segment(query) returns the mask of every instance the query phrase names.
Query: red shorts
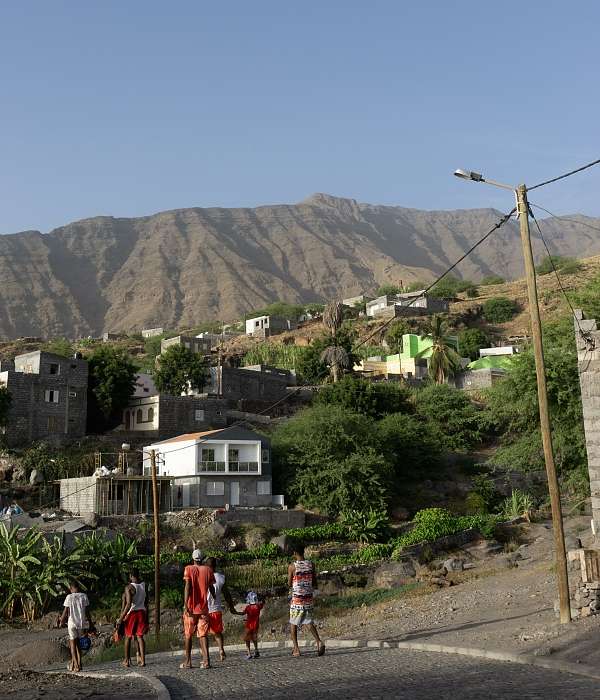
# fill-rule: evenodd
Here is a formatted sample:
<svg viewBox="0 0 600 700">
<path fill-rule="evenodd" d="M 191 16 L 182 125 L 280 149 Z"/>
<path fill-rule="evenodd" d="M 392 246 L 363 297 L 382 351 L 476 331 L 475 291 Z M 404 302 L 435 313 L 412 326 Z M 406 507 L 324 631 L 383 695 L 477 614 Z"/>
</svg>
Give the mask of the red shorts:
<svg viewBox="0 0 600 700">
<path fill-rule="evenodd" d="M 224 627 L 223 623 L 222 612 L 218 611 L 209 613 L 209 629 L 211 633 L 215 635 L 223 633 Z"/>
<path fill-rule="evenodd" d="M 208 613 L 204 614 L 194 614 L 192 615 L 187 612 L 183 613 L 183 622 L 184 636 L 189 639 L 196 633 L 199 638 L 205 637 L 208 635 L 210 623 Z"/>
<path fill-rule="evenodd" d="M 126 637 L 132 637 L 136 636 L 140 637 L 146 634 L 148 630 L 147 612 L 143 610 L 136 610 L 138 611 L 133 611 L 128 614 L 125 620 L 125 625 L 124 632 Z"/>
</svg>

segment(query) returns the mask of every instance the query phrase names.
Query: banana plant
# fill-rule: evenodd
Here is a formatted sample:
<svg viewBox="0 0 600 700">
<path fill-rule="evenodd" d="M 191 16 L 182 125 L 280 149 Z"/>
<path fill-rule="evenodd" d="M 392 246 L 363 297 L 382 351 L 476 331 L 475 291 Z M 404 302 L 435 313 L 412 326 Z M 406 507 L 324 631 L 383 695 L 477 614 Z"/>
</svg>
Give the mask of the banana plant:
<svg viewBox="0 0 600 700">
<path fill-rule="evenodd" d="M 34 555 L 41 537 L 41 533 L 33 529 L 22 533 L 20 527 L 15 527 L 9 530 L 4 523 L 0 523 L 0 583 L 0 613 L 11 619 L 14 615 L 16 602 L 21 599 L 20 592 L 25 588 L 31 573 L 31 568 L 41 565 L 40 559 Z"/>
</svg>

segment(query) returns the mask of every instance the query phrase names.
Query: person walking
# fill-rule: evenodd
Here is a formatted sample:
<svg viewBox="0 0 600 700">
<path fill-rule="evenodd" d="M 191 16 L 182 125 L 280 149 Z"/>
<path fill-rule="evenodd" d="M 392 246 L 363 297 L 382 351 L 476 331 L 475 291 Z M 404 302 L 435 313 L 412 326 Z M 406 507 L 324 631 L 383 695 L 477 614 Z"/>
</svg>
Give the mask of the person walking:
<svg viewBox="0 0 600 700">
<path fill-rule="evenodd" d="M 145 583 L 140 579 L 139 569 L 132 569 L 129 575 L 129 582 L 126 586 L 122 598 L 122 607 L 120 615 L 117 621 L 117 626 L 124 622 L 124 633 L 125 637 L 123 666 L 130 667 L 131 663 L 131 641 L 135 637 L 137 649 L 137 665 L 141 667 L 145 666 L 145 643 L 144 636 L 148 631 L 149 627 L 148 620 L 148 598 Z"/>
<path fill-rule="evenodd" d="M 314 564 L 304 558 L 304 545 L 296 545 L 293 551 L 293 561 L 288 568 L 288 585 L 291 593 L 290 606 L 290 622 L 292 645 L 293 645 L 292 656 L 299 657 L 301 653 L 298 645 L 298 628 L 303 625 L 308 627 L 317 645 L 318 656 L 322 656 L 325 652 L 325 646 L 320 637 L 314 623 L 313 614 L 313 597 L 314 591 L 317 587 L 317 579 Z"/>
<path fill-rule="evenodd" d="M 179 668 L 192 668 L 191 659 L 192 641 L 195 632 L 198 636 L 202 659 L 202 668 L 206 669 L 210 668 L 208 633 L 210 627 L 208 601 L 209 595 L 216 599 L 215 582 L 215 576 L 212 569 L 204 563 L 206 558 L 203 552 L 198 549 L 194 549 L 192 556 L 193 563 L 185 567 L 183 579 L 185 583 L 184 594 L 184 602 L 183 623 L 185 642 L 184 646 L 185 660 Z"/>
<path fill-rule="evenodd" d="M 214 588 L 215 593 L 214 597 L 209 591 L 208 600 L 209 631 L 214 637 L 218 646 L 221 661 L 225 660 L 226 656 L 224 645 L 223 605 L 222 598 L 224 598 L 231 613 L 236 615 L 235 606 L 232 597 L 225 583 L 225 574 L 216 571 L 217 561 L 213 556 L 206 559 L 206 564 L 212 571 L 215 579 Z"/>
<path fill-rule="evenodd" d="M 69 646 L 71 654 L 71 660 L 68 666 L 68 670 L 74 672 L 78 672 L 82 671 L 81 653 L 79 645 L 80 639 L 86 636 L 88 631 L 94 632 L 94 625 L 89 610 L 89 601 L 87 595 L 80 591 L 79 584 L 75 581 L 71 581 L 69 585 L 69 594 L 65 597 L 63 611 L 57 623 L 58 628 L 67 625 L 69 640 Z"/>
</svg>

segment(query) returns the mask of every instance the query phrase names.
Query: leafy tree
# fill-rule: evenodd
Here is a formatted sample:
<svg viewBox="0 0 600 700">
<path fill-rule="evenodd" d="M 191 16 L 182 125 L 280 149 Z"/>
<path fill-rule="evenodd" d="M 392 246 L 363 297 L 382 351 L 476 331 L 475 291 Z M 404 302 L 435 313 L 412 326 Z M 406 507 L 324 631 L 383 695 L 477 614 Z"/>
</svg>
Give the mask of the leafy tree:
<svg viewBox="0 0 600 700">
<path fill-rule="evenodd" d="M 328 344 L 328 338 L 316 338 L 308 347 L 304 348 L 305 352 L 301 353 L 295 360 L 295 366 L 298 380 L 306 384 L 316 385 L 321 383 L 328 373 L 327 365 L 321 361 L 321 356 Z"/>
<path fill-rule="evenodd" d="M 88 357 L 89 376 L 88 399 L 88 425 L 103 431 L 111 421 L 120 421 L 122 411 L 127 405 L 135 387 L 136 366 L 126 352 L 109 346 L 101 346 Z"/>
<path fill-rule="evenodd" d="M 396 476 L 402 478 L 409 478 L 425 472 L 430 468 L 437 465 L 444 442 L 432 423 L 418 416 L 408 415 L 404 413 L 393 413 L 385 417 L 376 424 L 376 437 L 381 449 L 394 469 Z"/>
<path fill-rule="evenodd" d="M 576 306 L 581 308 L 587 318 L 600 319 L 600 275 L 598 275 L 580 289 L 577 293 L 573 294 L 572 300 Z"/>
<path fill-rule="evenodd" d="M 483 278 L 480 283 L 481 286 L 487 286 L 501 284 L 505 283 L 505 279 L 498 275 L 490 275 Z"/>
<path fill-rule="evenodd" d="M 385 339 L 393 355 L 402 352 L 402 336 L 410 332 L 410 326 L 404 319 L 397 319 L 390 324 L 390 325 L 385 337 Z"/>
<path fill-rule="evenodd" d="M 430 290 L 429 295 L 435 298 L 446 299 L 452 299 L 462 292 L 467 292 L 471 289 L 476 289 L 476 285 L 470 280 L 461 280 L 451 275 L 446 275 Z"/>
<path fill-rule="evenodd" d="M 428 287 L 429 283 L 418 280 L 408 284 L 405 289 L 407 293 L 408 292 L 420 291 Z"/>
<path fill-rule="evenodd" d="M 511 320 L 515 316 L 518 311 L 518 309 L 515 302 L 505 297 L 494 297 L 486 301 L 483 306 L 483 313 L 486 320 L 491 323 L 504 323 Z"/>
<path fill-rule="evenodd" d="M 305 312 L 310 314 L 314 316 L 320 314 L 322 314 L 325 308 L 325 305 L 321 303 L 309 303 L 304 308 Z"/>
<path fill-rule="evenodd" d="M 364 379 L 347 376 L 335 384 L 327 385 L 320 390 L 315 398 L 315 405 L 330 405 L 339 406 L 347 410 L 377 419 L 392 413 L 406 413 L 413 412 L 412 391 L 400 383 L 374 383 Z"/>
<path fill-rule="evenodd" d="M 175 345 L 168 348 L 159 358 L 159 365 L 154 375 L 154 381 L 159 392 L 178 396 L 190 389 L 200 391 L 205 384 L 207 373 L 206 365 L 203 356 L 182 345 Z"/>
<path fill-rule="evenodd" d="M 460 367 L 460 357 L 456 351 L 447 334 L 448 326 L 447 322 L 439 315 L 435 315 L 423 332 L 421 338 L 425 339 L 429 338 L 432 342 L 431 347 L 424 350 L 417 354 L 417 357 L 429 354 L 428 365 L 429 374 L 437 384 L 442 384 L 446 382 L 447 378 L 454 375 Z"/>
<path fill-rule="evenodd" d="M 280 301 L 278 301 L 270 304 L 261 309 L 256 310 L 245 315 L 246 320 L 247 319 L 259 316 L 270 316 L 268 315 L 279 316 L 291 320 L 297 320 L 304 312 L 304 306 L 299 304 L 292 304 Z"/>
<path fill-rule="evenodd" d="M 382 501 L 391 472 L 389 466 L 382 456 L 375 451 L 373 421 L 367 417 L 335 405 L 319 405 L 312 408 L 305 409 L 277 428 L 272 439 L 276 481 L 280 489 L 305 505 L 319 508 L 333 514 L 353 508 L 377 507 Z M 358 503 L 366 488 L 374 501 Z M 365 480 L 364 484 L 356 483 L 356 479 Z M 330 492 L 340 489 L 337 495 Z"/>
<path fill-rule="evenodd" d="M 476 360 L 479 356 L 479 350 L 484 347 L 488 347 L 490 342 L 489 338 L 485 332 L 478 328 L 468 328 L 459 332 L 458 336 L 459 344 L 459 353 L 463 356 L 469 357 L 472 360 Z"/>
<path fill-rule="evenodd" d="M 506 378 L 487 391 L 488 400 L 485 412 L 486 425 L 494 430 L 500 437 L 501 444 L 491 461 L 496 465 L 525 471 L 543 469 L 544 462 L 539 424 L 539 414 L 535 362 L 532 350 L 528 349 L 515 356 Z M 561 334 L 560 324 L 555 324 L 544 338 L 544 348 L 548 397 L 555 458 L 558 470 L 563 473 L 577 470 L 586 463 L 586 456 L 577 361 L 572 332 L 567 336 Z"/>
<path fill-rule="evenodd" d="M 436 385 L 432 384 L 417 391 L 416 398 L 416 405 L 417 413 L 425 418 L 441 437 L 443 445 L 448 449 L 456 451 L 463 451 L 468 450 L 475 446 L 480 440 L 480 417 L 479 412 L 468 398 L 466 394 L 447 385 Z"/>
<path fill-rule="evenodd" d="M 56 338 L 47 343 L 44 347 L 45 351 L 68 358 L 73 357 L 75 351 L 72 342 L 62 336 L 61 338 Z"/>
<path fill-rule="evenodd" d="M 581 263 L 577 260 L 573 258 L 554 255 L 552 256 L 546 256 L 536 268 L 537 274 L 544 275 L 553 272 L 555 268 L 566 274 L 571 274 L 581 270 Z"/>
<path fill-rule="evenodd" d="M 7 387 L 5 386 L 0 386 L 0 427 L 6 426 L 8 422 L 10 408 L 12 403 L 12 397 Z"/>
<path fill-rule="evenodd" d="M 337 462 L 328 461 L 320 465 L 319 469 L 307 469 L 299 472 L 291 488 L 291 493 L 306 507 L 319 509 L 332 516 L 338 515 L 345 511 L 352 510 L 363 511 L 370 506 L 380 511 L 386 508 L 388 490 L 387 483 L 390 477 L 390 469 L 384 458 L 372 448 L 365 448 Z"/>
<path fill-rule="evenodd" d="M 393 295 L 397 294 L 401 292 L 401 288 L 399 286 L 389 283 L 383 283 L 376 291 L 376 296 Z"/>
</svg>

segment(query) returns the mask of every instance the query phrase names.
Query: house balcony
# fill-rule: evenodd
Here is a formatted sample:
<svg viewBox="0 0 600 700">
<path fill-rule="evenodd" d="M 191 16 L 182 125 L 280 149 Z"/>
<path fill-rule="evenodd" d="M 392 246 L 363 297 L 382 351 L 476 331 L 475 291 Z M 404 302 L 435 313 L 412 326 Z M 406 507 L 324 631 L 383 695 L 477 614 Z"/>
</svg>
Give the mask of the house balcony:
<svg viewBox="0 0 600 700">
<path fill-rule="evenodd" d="M 212 473 L 251 473 L 258 474 L 260 471 L 258 462 L 243 462 L 239 461 L 226 463 L 227 462 L 211 461 L 200 461 L 198 465 L 197 473 L 201 474 Z"/>
</svg>

